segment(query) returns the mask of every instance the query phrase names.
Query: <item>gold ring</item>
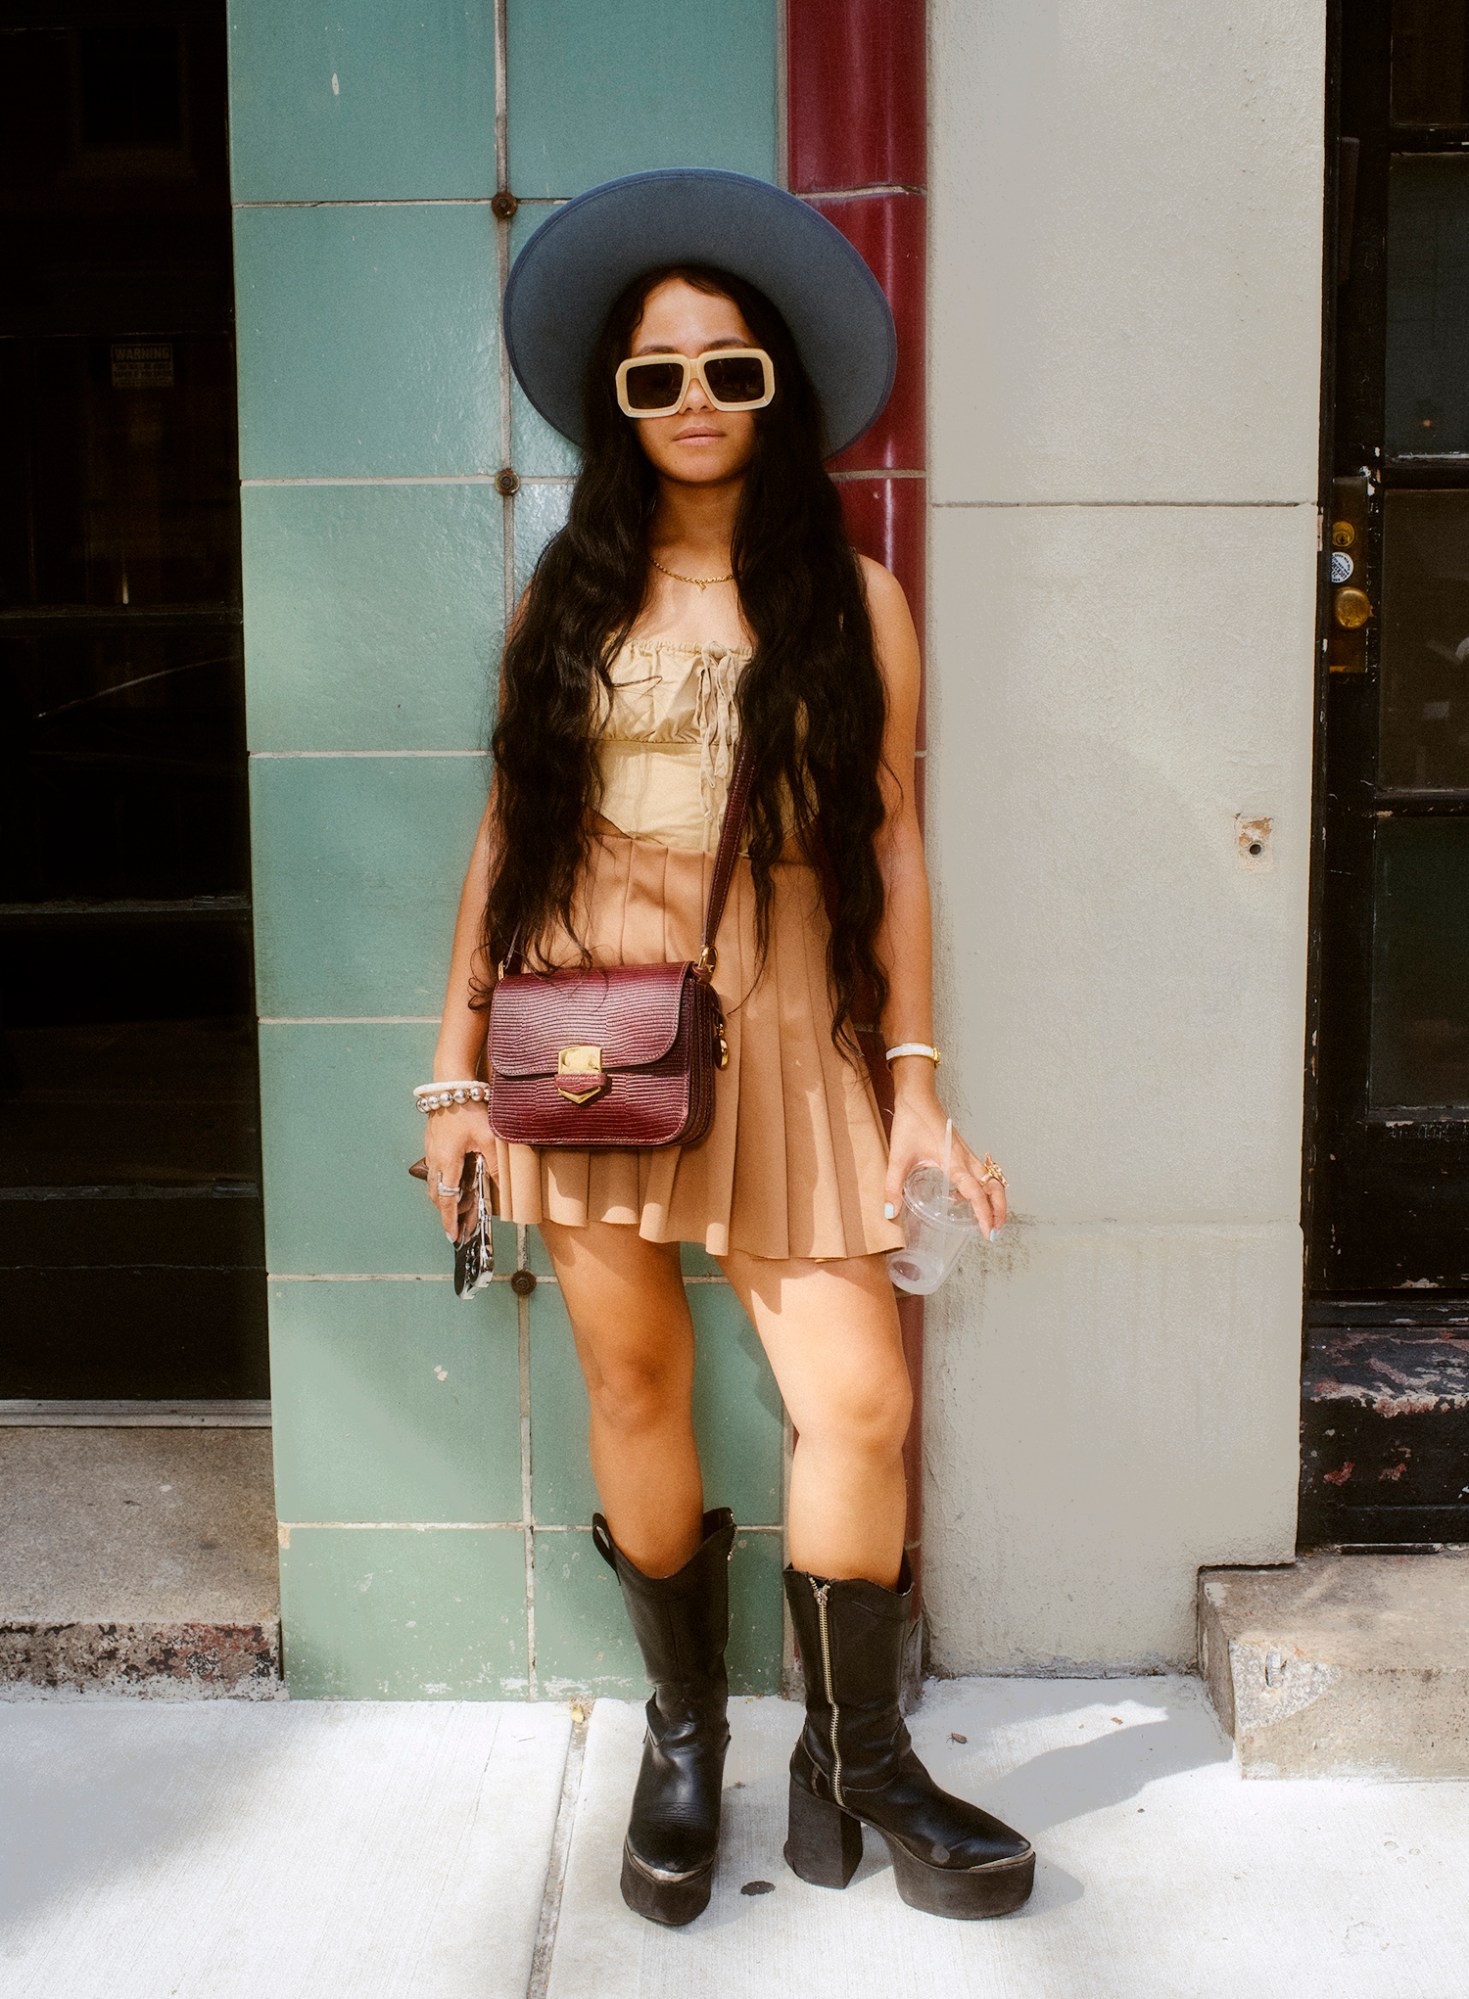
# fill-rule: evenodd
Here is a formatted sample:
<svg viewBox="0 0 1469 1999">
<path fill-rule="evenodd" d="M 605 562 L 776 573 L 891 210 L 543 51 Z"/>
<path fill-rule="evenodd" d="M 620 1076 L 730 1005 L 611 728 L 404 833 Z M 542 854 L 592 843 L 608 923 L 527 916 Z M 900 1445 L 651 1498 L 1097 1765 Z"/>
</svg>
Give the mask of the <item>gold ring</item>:
<svg viewBox="0 0 1469 1999">
<path fill-rule="evenodd" d="M 1007 1186 L 1006 1176 L 1002 1170 L 987 1151 L 982 1162 L 982 1169 L 977 1177 L 982 1182 L 986 1180 L 995 1180 L 1003 1187 Z"/>
</svg>

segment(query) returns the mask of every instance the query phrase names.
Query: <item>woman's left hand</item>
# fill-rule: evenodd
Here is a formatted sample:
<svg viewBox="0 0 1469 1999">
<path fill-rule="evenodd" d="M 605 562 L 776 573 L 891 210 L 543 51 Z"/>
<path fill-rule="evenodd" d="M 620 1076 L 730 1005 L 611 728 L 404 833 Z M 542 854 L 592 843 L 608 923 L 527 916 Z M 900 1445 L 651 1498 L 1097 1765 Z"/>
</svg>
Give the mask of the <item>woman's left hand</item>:
<svg viewBox="0 0 1469 1999">
<path fill-rule="evenodd" d="M 896 1100 L 889 1144 L 889 1163 L 883 1196 L 892 1216 L 901 1216 L 903 1184 L 910 1170 L 923 1160 L 941 1166 L 944 1160 L 946 1115 L 932 1087 L 919 1096 L 899 1094 Z M 953 1134 L 949 1173 L 958 1195 L 969 1201 L 986 1239 L 1007 1220 L 1006 1188 L 996 1178 L 979 1179 L 981 1163 L 956 1129 Z"/>
</svg>

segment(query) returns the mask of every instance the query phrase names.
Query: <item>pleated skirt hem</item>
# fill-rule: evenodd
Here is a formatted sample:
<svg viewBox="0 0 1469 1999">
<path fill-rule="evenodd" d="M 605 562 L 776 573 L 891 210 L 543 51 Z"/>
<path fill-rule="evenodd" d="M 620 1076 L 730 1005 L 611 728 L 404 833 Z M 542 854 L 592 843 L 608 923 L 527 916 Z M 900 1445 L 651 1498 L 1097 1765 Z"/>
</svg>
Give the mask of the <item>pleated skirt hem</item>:
<svg viewBox="0 0 1469 1999">
<path fill-rule="evenodd" d="M 715 984 L 725 1011 L 730 1064 L 715 1077 L 715 1112 L 705 1137 L 694 1145 L 627 1149 L 536 1148 L 495 1138 L 495 1168 L 501 1214 L 516 1223 L 623 1223 L 650 1241 L 695 1243 L 717 1257 L 734 1250 L 769 1259 L 836 1259 L 881 1252 L 901 1245 L 901 1230 L 882 1213 L 888 1144 L 866 1066 L 844 1058 L 833 1045 L 825 955 L 829 932 L 819 877 L 806 863 L 782 862 L 774 870 L 770 946 L 761 978 L 755 979 L 754 884 L 747 858 L 738 859 L 719 936 Z M 574 917 L 595 964 L 644 963 L 696 958 L 713 856 L 604 832 L 593 838 Z M 579 954 L 570 936 L 562 932 L 542 941 L 543 958 L 554 965 L 575 962 Z"/>
</svg>

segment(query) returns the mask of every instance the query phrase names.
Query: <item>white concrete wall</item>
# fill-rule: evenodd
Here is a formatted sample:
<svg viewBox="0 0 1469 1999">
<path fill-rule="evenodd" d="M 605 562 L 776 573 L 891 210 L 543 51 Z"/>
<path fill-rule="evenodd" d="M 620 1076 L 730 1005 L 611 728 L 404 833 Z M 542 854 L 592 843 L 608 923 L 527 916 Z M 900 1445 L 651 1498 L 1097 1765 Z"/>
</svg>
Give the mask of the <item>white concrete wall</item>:
<svg viewBox="0 0 1469 1999">
<path fill-rule="evenodd" d="M 972 1143 L 991 1149 L 1011 1176 L 1012 1241 L 978 1249 L 929 1311 L 925 1573 L 936 1664 L 954 1672 L 1138 1667 L 1192 1660 L 1194 1572 L 1204 1563 L 1290 1560 L 1294 1547 L 1302 1248 L 1299 1215 L 1317 519 L 1324 46 L 1323 1 L 1235 0 L 1217 9 L 1160 0 L 933 0 L 931 34 L 929 836 L 938 928 L 936 979 L 949 1104 Z M 1235 815 L 1274 821 L 1269 865 L 1241 863 Z"/>
</svg>

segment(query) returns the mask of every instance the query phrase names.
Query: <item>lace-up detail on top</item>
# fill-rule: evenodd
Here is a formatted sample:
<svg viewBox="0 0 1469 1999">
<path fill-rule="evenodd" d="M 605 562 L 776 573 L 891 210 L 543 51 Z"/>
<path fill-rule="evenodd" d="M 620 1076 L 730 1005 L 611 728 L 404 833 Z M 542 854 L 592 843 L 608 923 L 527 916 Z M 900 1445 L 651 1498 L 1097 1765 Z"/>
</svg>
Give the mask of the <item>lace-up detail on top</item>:
<svg viewBox="0 0 1469 1999">
<path fill-rule="evenodd" d="M 739 735 L 736 691 L 740 674 L 753 655 L 752 648 L 655 639 L 626 641 L 611 663 L 612 696 L 601 691 L 597 721 L 603 816 L 623 833 L 669 846 L 712 852 L 716 847 Z"/>
</svg>

